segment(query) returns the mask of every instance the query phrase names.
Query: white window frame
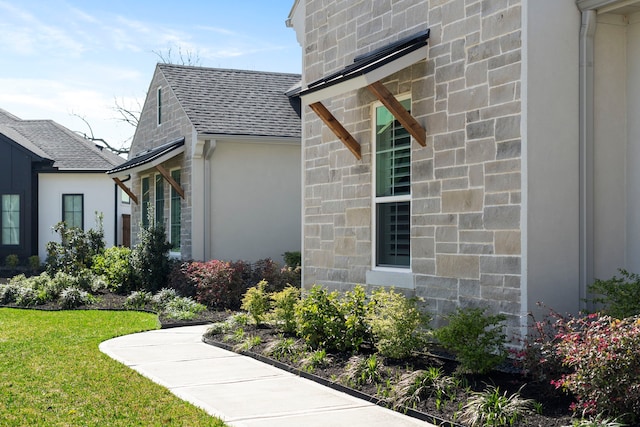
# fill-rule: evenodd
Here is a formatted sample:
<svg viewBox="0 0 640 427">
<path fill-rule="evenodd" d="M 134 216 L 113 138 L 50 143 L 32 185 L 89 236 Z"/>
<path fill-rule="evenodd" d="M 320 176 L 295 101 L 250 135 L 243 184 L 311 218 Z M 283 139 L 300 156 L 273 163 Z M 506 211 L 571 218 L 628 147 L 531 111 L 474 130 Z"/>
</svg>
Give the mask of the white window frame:
<svg viewBox="0 0 640 427">
<path fill-rule="evenodd" d="M 372 204 L 371 208 L 372 226 L 371 233 L 372 237 L 371 258 L 371 265 L 372 271 L 367 273 L 367 283 L 371 284 L 392 285 L 398 287 L 413 287 L 412 270 L 412 255 L 413 245 L 410 245 L 409 263 L 408 267 L 377 266 L 377 244 L 378 237 L 377 228 L 378 224 L 377 219 L 377 208 L 379 203 L 388 203 L 409 201 L 410 205 L 410 218 L 412 217 L 413 211 L 412 195 L 411 190 L 407 195 L 377 197 L 377 180 L 376 131 L 376 109 L 384 105 L 378 101 L 372 104 L 371 109 L 371 146 L 372 168 L 371 178 L 372 180 Z M 411 93 L 405 93 L 396 97 L 400 102 L 411 98 Z M 410 161 L 411 177 L 413 173 L 412 168 L 412 161 Z M 414 141 L 411 137 L 409 141 Z M 391 273 L 387 275 L 381 273 Z"/>
</svg>

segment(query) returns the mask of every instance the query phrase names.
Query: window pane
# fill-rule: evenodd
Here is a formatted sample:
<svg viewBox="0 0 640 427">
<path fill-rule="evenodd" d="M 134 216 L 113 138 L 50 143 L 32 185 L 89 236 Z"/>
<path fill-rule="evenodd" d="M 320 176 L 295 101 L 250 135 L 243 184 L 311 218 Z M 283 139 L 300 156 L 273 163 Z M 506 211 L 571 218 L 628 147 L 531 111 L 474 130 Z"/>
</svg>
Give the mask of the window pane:
<svg viewBox="0 0 640 427">
<path fill-rule="evenodd" d="M 20 195 L 2 195 L 2 241 L 2 245 L 19 245 L 20 243 Z"/>
<path fill-rule="evenodd" d="M 143 177 L 141 181 L 141 190 L 142 194 L 141 213 L 142 217 L 141 219 L 143 228 L 148 228 L 149 223 L 148 221 L 150 197 L 150 192 L 149 177 Z"/>
<path fill-rule="evenodd" d="M 160 175 L 156 175 L 155 180 L 155 208 L 156 224 L 164 224 L 164 178 Z"/>
<path fill-rule="evenodd" d="M 63 206 L 62 219 L 68 227 L 72 227 L 83 228 L 83 195 L 71 195 L 67 194 L 62 196 L 63 200 Z"/>
<path fill-rule="evenodd" d="M 411 155 L 410 138 L 409 134 L 391 114 L 385 107 L 377 107 L 376 112 L 376 196 L 380 197 L 410 194 L 410 177 Z M 410 105 L 410 100 L 405 100 L 400 103 L 409 111 Z"/>
<path fill-rule="evenodd" d="M 181 237 L 181 200 L 180 196 L 175 189 L 171 186 L 171 197 L 170 201 L 171 205 L 170 222 L 170 243 L 171 241 L 173 251 L 180 251 Z M 170 173 L 172 177 L 179 185 L 181 182 L 181 170 L 175 170 Z"/>
<path fill-rule="evenodd" d="M 410 202 L 379 203 L 377 206 L 377 265 L 382 266 L 394 266 L 409 267 L 410 263 Z"/>
</svg>

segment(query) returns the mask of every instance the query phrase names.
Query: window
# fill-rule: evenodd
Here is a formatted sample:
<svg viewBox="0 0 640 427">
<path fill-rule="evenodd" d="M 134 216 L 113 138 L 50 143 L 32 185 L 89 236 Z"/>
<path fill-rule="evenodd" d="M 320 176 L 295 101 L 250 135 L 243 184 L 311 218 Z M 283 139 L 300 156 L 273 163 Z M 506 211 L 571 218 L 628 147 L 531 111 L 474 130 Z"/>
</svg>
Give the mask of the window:
<svg viewBox="0 0 640 427">
<path fill-rule="evenodd" d="M 75 227 L 83 229 L 83 194 L 62 194 L 62 220 L 66 223 L 67 227 Z"/>
<path fill-rule="evenodd" d="M 162 124 L 162 88 L 158 86 L 157 93 L 157 124 L 158 126 Z"/>
<path fill-rule="evenodd" d="M 2 238 L 2 245 L 20 245 L 20 195 L 14 194 L 4 194 L 2 197 L 2 202 L 1 207 L 2 211 L 1 216 L 2 226 L 1 230 Z"/>
<path fill-rule="evenodd" d="M 164 180 L 161 174 L 157 174 L 155 177 L 155 214 L 156 224 L 160 225 L 164 224 L 164 207 L 165 203 L 164 190 Z"/>
<path fill-rule="evenodd" d="M 171 186 L 170 205 L 170 241 L 172 245 L 172 251 L 179 252 L 181 243 L 181 198 L 177 191 Z M 181 184 L 181 169 L 171 170 L 171 177 L 179 184 Z"/>
<path fill-rule="evenodd" d="M 411 154 L 410 135 L 384 106 L 375 106 L 375 222 L 376 226 L 375 265 L 381 267 L 409 268 L 410 264 L 411 165 Z M 405 99 L 400 102 L 406 109 L 410 111 L 411 99 Z"/>
<path fill-rule="evenodd" d="M 149 224 L 149 220 L 150 196 L 150 186 L 149 177 L 143 177 L 141 180 L 141 190 L 142 194 L 141 211 L 141 216 L 142 216 L 141 220 L 143 228 L 148 228 Z"/>
</svg>

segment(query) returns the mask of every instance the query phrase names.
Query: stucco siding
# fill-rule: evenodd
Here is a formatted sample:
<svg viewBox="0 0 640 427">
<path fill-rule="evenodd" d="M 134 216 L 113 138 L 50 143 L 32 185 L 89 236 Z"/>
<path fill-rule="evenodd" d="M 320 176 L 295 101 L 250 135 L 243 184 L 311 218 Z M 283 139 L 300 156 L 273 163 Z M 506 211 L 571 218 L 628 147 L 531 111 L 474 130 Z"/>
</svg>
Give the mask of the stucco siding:
<svg viewBox="0 0 640 427">
<path fill-rule="evenodd" d="M 209 258 L 231 260 L 243 259 L 252 262 L 266 258 L 271 258 L 279 263 L 283 263 L 282 254 L 286 251 L 300 251 L 300 148 L 298 143 L 276 144 L 263 141 L 249 142 L 218 141 L 211 157 L 210 182 L 211 195 L 208 216 L 211 222 L 211 231 L 209 241 Z"/>
<path fill-rule="evenodd" d="M 40 173 L 39 178 L 39 186 L 38 199 L 39 211 L 38 225 L 39 231 L 38 252 L 41 262 L 46 261 L 46 244 L 50 241 L 59 241 L 59 236 L 53 232 L 52 227 L 62 220 L 62 194 L 82 194 L 84 201 L 84 229 L 96 228 L 96 211 L 103 215 L 103 227 L 106 246 L 110 247 L 116 244 L 115 220 L 122 212 L 115 213 L 115 206 L 120 207 L 120 191 L 116 187 L 113 181 L 104 173 Z"/>
</svg>

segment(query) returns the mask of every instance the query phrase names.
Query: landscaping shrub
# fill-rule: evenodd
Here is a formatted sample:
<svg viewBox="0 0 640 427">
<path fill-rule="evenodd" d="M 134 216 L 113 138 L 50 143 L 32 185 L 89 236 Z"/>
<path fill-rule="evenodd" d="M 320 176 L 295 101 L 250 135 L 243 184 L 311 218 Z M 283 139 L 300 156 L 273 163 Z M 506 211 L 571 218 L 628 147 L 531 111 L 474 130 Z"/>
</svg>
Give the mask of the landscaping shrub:
<svg viewBox="0 0 640 427">
<path fill-rule="evenodd" d="M 154 295 L 153 295 L 151 299 L 151 303 L 154 309 L 158 311 L 163 311 L 167 304 L 171 301 L 179 297 L 178 293 L 175 289 L 167 288 L 163 288 L 158 292 Z"/>
<path fill-rule="evenodd" d="M 249 288 L 243 296 L 241 308 L 249 313 L 253 318 L 257 325 L 261 324 L 264 317 L 269 311 L 270 307 L 270 297 L 266 290 L 268 284 L 265 280 L 261 280 L 256 286 Z"/>
<path fill-rule="evenodd" d="M 425 346 L 425 330 L 430 318 L 418 309 L 418 299 L 409 299 L 393 290 L 378 289 L 373 293 L 369 310 L 367 316 L 367 320 L 371 327 L 375 347 L 381 355 L 391 358 L 400 359 L 407 357 L 413 352 Z"/>
<path fill-rule="evenodd" d="M 9 304 L 15 302 L 18 293 L 19 287 L 16 283 L 8 283 L 6 284 L 0 284 L 0 304 Z"/>
<path fill-rule="evenodd" d="M 341 314 L 344 319 L 344 331 L 340 347 L 346 350 L 357 351 L 365 341 L 370 343 L 371 339 L 371 328 L 367 322 L 368 302 L 364 287 L 357 285 L 350 291 L 345 292 L 339 304 Z"/>
<path fill-rule="evenodd" d="M 33 272 L 37 272 L 41 267 L 41 264 L 39 256 L 35 255 L 28 257 L 27 261 L 27 265 L 29 269 Z"/>
<path fill-rule="evenodd" d="M 301 266 L 301 252 L 299 251 L 288 251 L 283 254 L 285 265 L 286 266 L 295 268 L 296 267 Z"/>
<path fill-rule="evenodd" d="M 296 314 L 297 332 L 306 342 L 310 346 L 314 349 L 323 348 L 329 350 L 345 350 L 342 338 L 345 330 L 345 321 L 340 309 L 340 305 L 337 292 L 329 292 L 325 289 L 315 284 L 306 296 L 304 296 L 296 308 Z"/>
<path fill-rule="evenodd" d="M 271 294 L 272 304 L 272 318 L 276 328 L 280 329 L 283 333 L 294 333 L 296 330 L 296 306 L 300 300 L 300 290 L 292 286 L 288 286 L 281 291 Z"/>
<path fill-rule="evenodd" d="M 101 253 L 104 249 L 105 245 L 101 214 L 96 214 L 96 218 L 97 230 L 90 229 L 86 232 L 76 227 L 67 227 L 66 223 L 60 222 L 53 227 L 53 230 L 60 235 L 60 242 L 48 242 L 46 246 L 47 254 L 46 267 L 48 272 L 52 275 L 59 271 L 74 274 L 86 268 L 90 268 L 94 256 Z"/>
<path fill-rule="evenodd" d="M 555 392 L 551 386 L 550 380 L 560 378 L 563 374 L 568 373 L 567 368 L 563 365 L 561 356 L 555 351 L 560 335 L 567 332 L 566 325 L 568 319 L 553 310 L 549 309 L 542 320 L 537 320 L 530 314 L 531 319 L 527 335 L 522 342 L 521 348 L 513 350 L 514 364 L 533 380 L 547 386 L 550 393 Z"/>
<path fill-rule="evenodd" d="M 623 269 L 618 269 L 621 277 L 615 276 L 607 280 L 597 280 L 589 287 L 589 291 L 595 295 L 591 301 L 597 304 L 602 304 L 603 309 L 600 311 L 615 318 L 620 319 L 640 314 L 640 275 L 635 273 L 630 273 Z"/>
<path fill-rule="evenodd" d="M 62 308 L 66 309 L 70 309 L 85 305 L 91 304 L 95 302 L 95 298 L 87 292 L 75 287 L 69 287 L 61 291 L 59 299 Z"/>
<path fill-rule="evenodd" d="M 15 302 L 18 306 L 25 307 L 29 307 L 37 305 L 39 303 L 38 294 L 37 290 L 29 286 L 22 286 L 17 289 L 16 295 Z"/>
<path fill-rule="evenodd" d="M 201 303 L 209 307 L 216 309 L 239 309 L 241 297 L 245 289 L 243 276 L 246 271 L 246 263 L 242 262 L 233 263 L 216 260 L 212 260 L 207 262 L 193 262 L 188 265 L 186 269 L 186 274 L 190 281 L 195 285 L 196 291 L 196 300 Z"/>
<path fill-rule="evenodd" d="M 140 242 L 133 248 L 131 255 L 131 265 L 141 289 L 152 292 L 155 292 L 167 286 L 167 282 L 170 269 L 169 251 L 172 245 L 167 240 L 164 225 L 151 220 L 147 228 L 141 227 L 138 237 Z"/>
<path fill-rule="evenodd" d="M 487 373 L 505 360 L 507 355 L 506 346 L 506 336 L 503 330 L 506 317 L 500 314 L 496 315 L 485 315 L 485 309 L 478 308 L 460 309 L 448 316 L 449 324 L 435 331 L 435 336 L 442 346 L 455 354 L 459 363 L 459 371 L 471 373 Z"/>
<path fill-rule="evenodd" d="M 127 293 L 137 288 L 136 277 L 131 261 L 131 249 L 124 247 L 119 247 L 116 246 L 105 249 L 103 253 L 95 255 L 92 264 L 92 269 L 95 274 L 102 276 L 106 279 L 109 290 L 120 293 Z"/>
<path fill-rule="evenodd" d="M 125 308 L 134 309 L 142 309 L 151 302 L 152 295 L 149 291 L 133 291 L 126 299 L 124 304 Z"/>
<path fill-rule="evenodd" d="M 5 266 L 9 267 L 10 268 L 16 268 L 19 264 L 19 258 L 18 256 L 14 254 L 9 254 L 5 259 Z"/>
<path fill-rule="evenodd" d="M 640 421 L 640 315 L 621 320 L 608 316 L 591 315 L 573 319 L 567 322 L 567 332 L 561 335 L 556 349 L 564 364 L 572 370 L 554 382 L 555 386 L 571 392 L 577 401 L 571 408 L 578 413 L 589 415 L 602 414 L 619 418 L 623 421 L 633 423 Z"/>
<path fill-rule="evenodd" d="M 268 284 L 267 292 L 272 292 L 282 290 L 287 283 L 283 283 L 281 272 L 281 268 L 276 262 L 269 258 L 262 259 L 255 262 L 252 267 L 251 280 L 250 285 L 252 286 L 262 281 L 266 281 Z"/>
<path fill-rule="evenodd" d="M 206 310 L 206 306 L 200 304 L 188 297 L 177 297 L 169 300 L 165 305 L 161 313 L 167 318 L 179 320 L 192 320 L 200 313 Z"/>
<path fill-rule="evenodd" d="M 170 262 L 170 271 L 167 286 L 172 289 L 175 289 L 181 296 L 195 298 L 196 294 L 196 286 L 189 278 L 187 274 L 187 270 L 190 262 L 183 262 L 179 260 L 173 259 Z"/>
</svg>

